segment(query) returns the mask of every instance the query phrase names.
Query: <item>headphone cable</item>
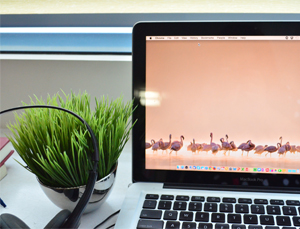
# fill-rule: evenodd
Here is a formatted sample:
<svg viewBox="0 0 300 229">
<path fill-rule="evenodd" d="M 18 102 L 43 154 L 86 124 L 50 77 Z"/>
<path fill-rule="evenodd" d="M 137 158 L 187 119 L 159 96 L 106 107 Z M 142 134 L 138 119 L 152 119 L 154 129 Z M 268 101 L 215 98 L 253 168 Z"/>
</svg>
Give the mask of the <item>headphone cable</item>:
<svg viewBox="0 0 300 229">
<path fill-rule="evenodd" d="M 116 215 L 121 211 L 119 210 L 115 212 L 109 216 L 104 220 L 96 226 L 92 229 L 95 229 L 102 225 L 111 218 Z M 108 229 L 114 226 L 115 224 L 112 225 L 106 228 L 107 229 Z"/>
<path fill-rule="evenodd" d="M 112 225 L 106 228 L 107 229 L 109 229 L 115 226 L 115 224 Z"/>
</svg>

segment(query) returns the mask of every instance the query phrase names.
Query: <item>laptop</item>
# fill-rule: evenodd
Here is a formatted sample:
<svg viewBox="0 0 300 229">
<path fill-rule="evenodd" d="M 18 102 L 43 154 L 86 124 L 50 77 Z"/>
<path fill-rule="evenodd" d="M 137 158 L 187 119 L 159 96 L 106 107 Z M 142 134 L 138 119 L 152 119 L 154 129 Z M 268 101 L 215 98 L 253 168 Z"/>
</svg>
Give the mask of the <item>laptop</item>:
<svg viewBox="0 0 300 229">
<path fill-rule="evenodd" d="M 277 229 L 300 228 L 300 22 L 245 22 L 138 22 L 133 29 L 133 96 L 137 106 L 132 118 L 138 120 L 133 129 L 133 138 L 132 184 L 129 188 L 118 219 L 115 228 L 157 228 L 161 229 L 178 228 L 223 229 Z"/>
</svg>

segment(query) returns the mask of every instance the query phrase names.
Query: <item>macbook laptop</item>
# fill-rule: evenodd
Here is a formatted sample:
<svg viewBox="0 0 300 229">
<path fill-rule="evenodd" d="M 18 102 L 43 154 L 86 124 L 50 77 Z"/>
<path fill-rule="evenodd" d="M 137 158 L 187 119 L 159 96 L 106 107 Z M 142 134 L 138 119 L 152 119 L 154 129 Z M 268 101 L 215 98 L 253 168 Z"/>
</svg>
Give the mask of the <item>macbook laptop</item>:
<svg viewBox="0 0 300 229">
<path fill-rule="evenodd" d="M 248 229 L 284 229 L 300 227 L 300 22 L 143 22 L 135 25 L 133 29 L 133 95 L 137 107 L 132 117 L 138 120 L 133 129 L 133 149 L 132 174 L 133 183 L 129 188 L 119 216 L 115 228 L 153 228 Z"/>
</svg>

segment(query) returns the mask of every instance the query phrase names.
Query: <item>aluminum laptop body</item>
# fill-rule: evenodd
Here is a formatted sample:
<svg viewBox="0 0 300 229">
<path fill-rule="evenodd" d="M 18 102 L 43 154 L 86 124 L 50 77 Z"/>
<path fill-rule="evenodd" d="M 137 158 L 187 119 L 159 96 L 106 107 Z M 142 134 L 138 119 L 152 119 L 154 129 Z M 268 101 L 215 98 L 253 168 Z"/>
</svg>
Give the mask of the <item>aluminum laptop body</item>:
<svg viewBox="0 0 300 229">
<path fill-rule="evenodd" d="M 300 228 L 300 22 L 140 22 L 133 27 L 133 95 L 136 107 L 132 118 L 138 120 L 133 129 L 132 154 L 133 183 L 129 188 L 118 219 L 115 228 L 189 228 L 212 229 L 283 229 Z"/>
</svg>

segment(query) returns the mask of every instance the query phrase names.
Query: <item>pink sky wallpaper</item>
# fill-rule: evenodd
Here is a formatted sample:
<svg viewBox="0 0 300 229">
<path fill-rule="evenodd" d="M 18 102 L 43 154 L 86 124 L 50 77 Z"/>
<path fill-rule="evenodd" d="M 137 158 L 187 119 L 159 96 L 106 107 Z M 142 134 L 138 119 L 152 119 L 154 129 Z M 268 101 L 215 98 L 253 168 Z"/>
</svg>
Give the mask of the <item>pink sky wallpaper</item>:
<svg viewBox="0 0 300 229">
<path fill-rule="evenodd" d="M 146 50 L 146 91 L 156 93 L 159 106 L 148 106 L 146 100 L 146 141 L 162 139 L 167 142 L 170 134 L 172 134 L 172 141 L 179 140 L 181 135 L 185 137 L 181 153 L 187 152 L 187 145 L 194 140 L 200 143 L 210 143 L 210 132 L 214 135 L 213 142 L 220 144 L 220 139 L 228 133 L 229 141 L 234 141 L 237 146 L 241 143 L 251 140 L 256 145 L 276 145 L 282 135 L 284 145 L 288 141 L 292 145 L 300 145 L 300 41 L 198 41 L 147 41 Z"/>
</svg>

